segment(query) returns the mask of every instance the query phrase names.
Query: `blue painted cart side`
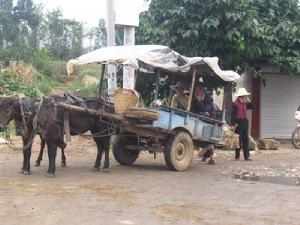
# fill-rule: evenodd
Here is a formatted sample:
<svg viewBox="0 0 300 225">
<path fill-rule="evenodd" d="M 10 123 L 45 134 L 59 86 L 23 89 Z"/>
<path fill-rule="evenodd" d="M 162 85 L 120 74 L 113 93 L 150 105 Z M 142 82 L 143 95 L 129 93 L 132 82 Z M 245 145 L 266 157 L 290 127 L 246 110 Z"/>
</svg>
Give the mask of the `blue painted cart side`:
<svg viewBox="0 0 300 225">
<path fill-rule="evenodd" d="M 194 114 L 179 110 L 168 107 L 164 107 L 168 110 L 156 109 L 160 117 L 159 120 L 153 122 L 153 127 L 156 127 L 170 130 L 183 129 L 189 132 L 191 136 L 194 141 L 200 141 L 216 143 L 221 143 L 222 139 L 222 126 L 223 122 L 215 120 L 210 118 L 198 116 Z"/>
</svg>

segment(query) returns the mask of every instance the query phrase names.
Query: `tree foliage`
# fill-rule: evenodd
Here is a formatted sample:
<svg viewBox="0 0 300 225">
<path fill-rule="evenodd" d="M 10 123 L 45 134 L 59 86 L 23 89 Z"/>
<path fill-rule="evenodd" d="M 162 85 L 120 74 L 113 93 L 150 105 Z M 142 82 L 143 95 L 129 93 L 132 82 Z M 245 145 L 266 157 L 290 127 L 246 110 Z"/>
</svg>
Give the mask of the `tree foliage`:
<svg viewBox="0 0 300 225">
<path fill-rule="evenodd" d="M 41 46 L 47 49 L 50 53 L 55 59 L 66 60 L 72 58 L 77 57 L 83 53 L 83 47 L 84 31 L 83 24 L 74 20 L 71 20 L 63 18 L 62 11 L 57 9 L 47 13 L 43 21 L 41 28 Z"/>
<path fill-rule="evenodd" d="M 89 46 L 90 50 L 94 50 L 99 48 L 104 47 L 107 45 L 107 35 L 105 25 L 105 21 L 104 19 L 100 19 L 98 22 L 98 26 L 96 27 L 91 28 L 87 33 L 87 36 L 89 40 Z"/>
<path fill-rule="evenodd" d="M 218 56 L 222 65 L 226 68 L 235 68 L 240 67 L 244 69 L 254 69 L 259 70 L 260 65 L 266 63 L 275 64 L 285 71 L 291 73 L 300 74 L 300 8 L 298 0 L 184 0 L 152 0 L 147 11 L 143 12 L 140 17 L 140 26 L 137 33 L 137 43 L 142 44 L 162 44 L 167 45 L 183 54 L 190 56 Z"/>
<path fill-rule="evenodd" d="M 36 86 L 37 78 L 35 69 L 29 64 L 24 63 L 20 61 L 10 61 L 8 66 L 6 68 L 4 65 L 0 65 L 0 95 L 10 95 L 18 93 L 23 93 L 27 95 L 27 96 L 36 97 L 40 97 L 42 94 L 38 88 Z"/>
<path fill-rule="evenodd" d="M 107 46 L 107 36 L 105 24 L 105 20 L 104 19 L 100 19 L 98 23 L 98 26 L 92 28 L 87 31 L 87 34 L 86 34 L 89 41 L 89 47 L 90 51 L 103 47 Z M 116 25 L 115 28 L 115 43 L 117 46 L 122 45 L 123 45 L 124 39 L 124 29 L 122 26 Z"/>
<path fill-rule="evenodd" d="M 33 4 L 33 0 L 18 0 L 15 5 L 13 0 L 0 0 L 0 48 L 4 50 L 0 53 L 0 61 L 4 61 L 7 65 L 10 59 L 15 59 L 20 60 L 22 59 L 31 60 L 34 53 L 34 49 L 38 48 L 38 42 L 37 35 L 39 27 L 41 20 L 41 13 L 40 6 Z"/>
</svg>

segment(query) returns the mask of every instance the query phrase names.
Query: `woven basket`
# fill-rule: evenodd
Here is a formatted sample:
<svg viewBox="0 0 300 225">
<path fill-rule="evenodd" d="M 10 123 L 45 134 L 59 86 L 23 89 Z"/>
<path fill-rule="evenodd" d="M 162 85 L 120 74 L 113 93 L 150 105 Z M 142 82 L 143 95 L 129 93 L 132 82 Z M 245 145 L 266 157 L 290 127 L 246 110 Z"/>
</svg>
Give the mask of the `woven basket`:
<svg viewBox="0 0 300 225">
<path fill-rule="evenodd" d="M 138 104 L 139 98 L 138 94 L 135 90 L 127 89 L 117 89 L 115 92 L 115 104 L 114 102 L 115 112 L 118 114 L 123 114 L 128 108 L 139 105 Z"/>
</svg>

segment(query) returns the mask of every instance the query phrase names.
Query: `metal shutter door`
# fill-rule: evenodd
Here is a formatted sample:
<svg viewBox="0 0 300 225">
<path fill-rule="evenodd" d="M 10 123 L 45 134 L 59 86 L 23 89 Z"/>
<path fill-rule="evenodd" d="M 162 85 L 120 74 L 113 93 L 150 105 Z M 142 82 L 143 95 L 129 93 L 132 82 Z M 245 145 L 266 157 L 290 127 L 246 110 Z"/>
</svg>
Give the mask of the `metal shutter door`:
<svg viewBox="0 0 300 225">
<path fill-rule="evenodd" d="M 261 81 L 261 102 L 260 125 L 260 133 L 262 138 L 291 138 L 292 132 L 296 125 L 296 121 L 294 119 L 295 111 L 297 107 L 300 103 L 300 76 L 277 75 L 275 74 L 273 75 L 264 75 L 263 78 L 265 81 L 266 86 L 265 87 Z"/>
</svg>

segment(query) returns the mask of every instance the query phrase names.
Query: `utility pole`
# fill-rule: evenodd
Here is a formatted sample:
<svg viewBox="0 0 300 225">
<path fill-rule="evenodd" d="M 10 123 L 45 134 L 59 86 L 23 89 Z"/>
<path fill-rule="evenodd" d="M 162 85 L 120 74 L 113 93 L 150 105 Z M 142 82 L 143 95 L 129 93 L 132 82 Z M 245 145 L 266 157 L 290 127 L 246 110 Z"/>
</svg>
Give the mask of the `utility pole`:
<svg viewBox="0 0 300 225">
<path fill-rule="evenodd" d="M 128 66 L 124 66 L 123 69 L 123 88 L 130 89 L 134 89 L 135 77 L 134 70 L 133 68 Z M 124 45 L 134 45 L 135 43 L 135 27 L 133 26 L 124 26 Z"/>
<path fill-rule="evenodd" d="M 115 21 L 114 4 L 114 0 L 106 0 L 107 8 L 107 22 L 106 20 L 107 28 L 106 26 L 107 32 L 107 46 L 115 46 Z M 114 92 L 116 88 L 116 69 L 114 65 L 109 64 L 108 67 L 108 94 L 110 97 L 113 96 Z"/>
<path fill-rule="evenodd" d="M 139 20 L 140 0 L 116 0 L 116 24 L 121 25 L 124 29 L 124 45 L 128 45 L 127 46 L 136 44 L 135 43 L 135 27 L 138 27 L 139 23 Z M 134 89 L 135 79 L 135 75 L 133 67 L 125 66 L 123 68 L 123 88 L 128 89 Z"/>
</svg>

